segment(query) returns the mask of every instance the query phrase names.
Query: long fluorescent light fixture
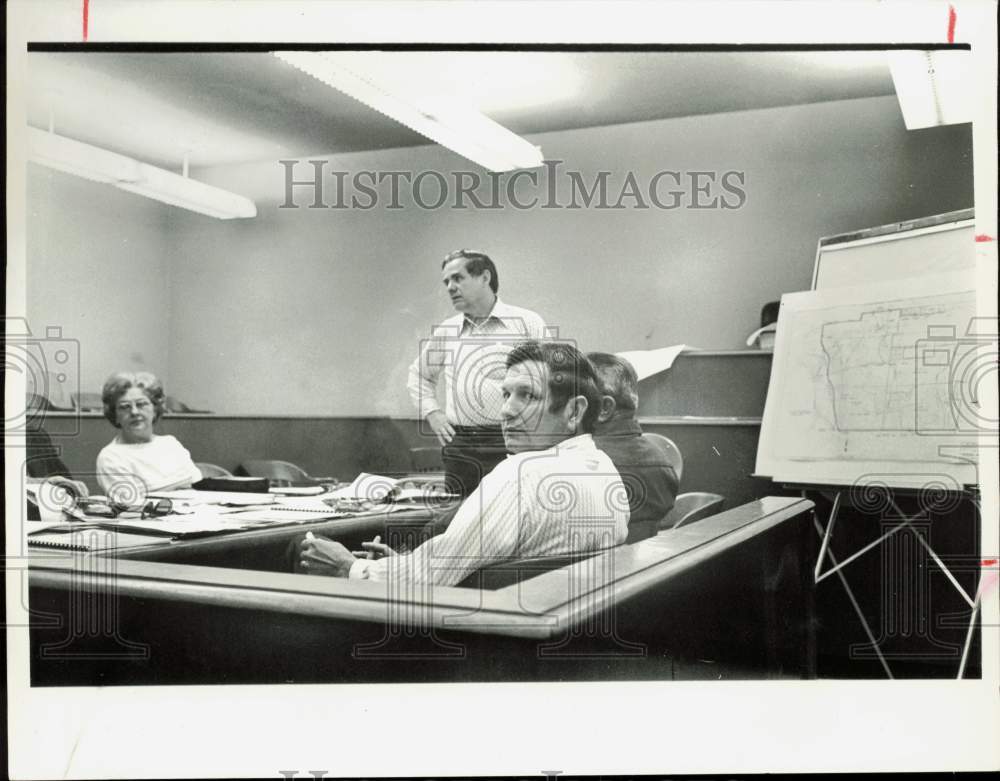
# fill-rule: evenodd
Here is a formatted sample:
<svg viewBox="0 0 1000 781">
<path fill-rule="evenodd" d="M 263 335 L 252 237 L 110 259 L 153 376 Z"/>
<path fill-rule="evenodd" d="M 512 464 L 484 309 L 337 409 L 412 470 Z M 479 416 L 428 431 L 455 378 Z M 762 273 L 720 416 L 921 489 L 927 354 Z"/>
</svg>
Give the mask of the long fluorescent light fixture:
<svg viewBox="0 0 1000 781">
<path fill-rule="evenodd" d="M 906 128 L 911 130 L 943 125 L 970 122 L 973 114 L 972 83 L 970 71 L 971 56 L 969 51 L 923 50 L 899 50 L 886 53 L 896 93 Z"/>
<path fill-rule="evenodd" d="M 364 63 L 350 52 L 320 52 L 276 51 L 275 56 L 312 77 L 342 92 L 443 146 L 491 171 L 501 172 L 542 166 L 543 160 L 541 150 L 480 112 L 448 101 L 409 94 L 376 75 L 365 73 Z"/>
<path fill-rule="evenodd" d="M 93 181 L 110 184 L 127 191 L 182 208 L 220 219 L 254 218 L 258 212 L 254 202 L 246 197 L 149 165 L 119 154 L 35 128 L 28 127 L 28 160 Z"/>
</svg>

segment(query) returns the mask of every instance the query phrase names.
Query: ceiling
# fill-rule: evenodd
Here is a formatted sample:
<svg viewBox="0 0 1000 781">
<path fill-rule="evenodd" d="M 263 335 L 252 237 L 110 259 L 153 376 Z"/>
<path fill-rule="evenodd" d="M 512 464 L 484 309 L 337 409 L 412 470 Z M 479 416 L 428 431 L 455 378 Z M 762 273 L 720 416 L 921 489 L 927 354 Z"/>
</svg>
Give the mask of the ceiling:
<svg viewBox="0 0 1000 781">
<path fill-rule="evenodd" d="M 192 166 L 210 166 L 306 155 L 323 155 L 427 144 L 423 137 L 266 53 L 32 53 L 28 57 L 27 115 L 29 124 L 171 169 L 179 167 L 186 153 Z M 884 53 L 878 52 L 361 52 L 358 56 L 417 88 L 469 104 L 518 134 L 523 134 L 704 114 L 895 94 Z"/>
</svg>

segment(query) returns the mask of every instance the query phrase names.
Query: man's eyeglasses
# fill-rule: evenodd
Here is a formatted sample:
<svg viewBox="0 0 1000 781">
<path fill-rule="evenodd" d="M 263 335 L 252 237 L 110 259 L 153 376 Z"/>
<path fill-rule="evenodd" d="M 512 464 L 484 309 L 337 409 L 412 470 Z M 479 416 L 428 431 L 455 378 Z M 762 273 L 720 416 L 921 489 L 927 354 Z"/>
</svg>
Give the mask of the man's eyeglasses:
<svg viewBox="0 0 1000 781">
<path fill-rule="evenodd" d="M 109 518 L 136 518 L 145 519 L 156 518 L 171 514 L 173 510 L 172 500 L 168 498 L 151 499 L 140 507 L 137 506 L 130 508 L 103 501 L 89 500 L 80 500 L 77 505 L 78 509 L 88 516 L 97 516 Z"/>
<path fill-rule="evenodd" d="M 155 500 L 151 500 L 144 505 L 141 516 L 142 519 L 161 517 L 170 514 L 173 508 L 172 501 L 168 497 Z"/>
<path fill-rule="evenodd" d="M 127 413 L 134 409 L 138 411 L 147 411 L 153 407 L 152 402 L 145 400 L 138 400 L 134 402 L 120 402 L 116 404 L 116 410 L 121 413 Z"/>
</svg>

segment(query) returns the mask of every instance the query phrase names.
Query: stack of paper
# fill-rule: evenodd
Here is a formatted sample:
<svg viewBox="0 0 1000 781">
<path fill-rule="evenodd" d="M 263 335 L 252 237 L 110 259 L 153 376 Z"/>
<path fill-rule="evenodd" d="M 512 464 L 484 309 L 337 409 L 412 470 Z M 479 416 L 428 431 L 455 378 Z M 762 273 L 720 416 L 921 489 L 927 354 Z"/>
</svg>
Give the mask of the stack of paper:
<svg viewBox="0 0 1000 781">
<path fill-rule="evenodd" d="M 176 489 L 178 490 L 152 492 L 147 495 L 151 498 L 165 498 L 190 505 L 254 506 L 271 504 L 278 498 L 272 493 L 262 493 L 205 491 L 190 489 Z"/>
<path fill-rule="evenodd" d="M 296 486 L 274 487 L 269 489 L 269 493 L 281 496 L 314 496 L 326 493 L 327 489 L 320 484 L 315 486 Z"/>
<path fill-rule="evenodd" d="M 391 477 L 362 473 L 349 485 L 329 493 L 330 498 L 338 499 L 375 502 L 385 502 L 400 481 Z"/>
</svg>

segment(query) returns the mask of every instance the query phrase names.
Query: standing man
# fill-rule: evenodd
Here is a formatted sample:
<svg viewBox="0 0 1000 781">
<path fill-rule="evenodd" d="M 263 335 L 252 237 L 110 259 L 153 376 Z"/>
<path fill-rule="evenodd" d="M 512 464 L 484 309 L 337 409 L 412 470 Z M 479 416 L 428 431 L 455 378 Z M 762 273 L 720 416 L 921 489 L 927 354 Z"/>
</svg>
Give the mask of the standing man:
<svg viewBox="0 0 1000 781">
<path fill-rule="evenodd" d="M 442 264 L 442 282 L 457 313 L 443 322 L 425 342 L 409 372 L 408 390 L 421 419 L 425 419 L 442 446 L 442 455 L 449 486 L 464 498 L 473 492 L 482 478 L 507 456 L 500 425 L 503 399 L 501 388 L 507 356 L 515 344 L 526 339 L 543 339 L 544 321 L 534 312 L 504 303 L 498 297 L 499 280 L 494 262 L 483 252 L 463 249 L 448 253 Z M 444 409 L 439 405 L 437 394 L 439 385 L 444 385 Z"/>
</svg>

